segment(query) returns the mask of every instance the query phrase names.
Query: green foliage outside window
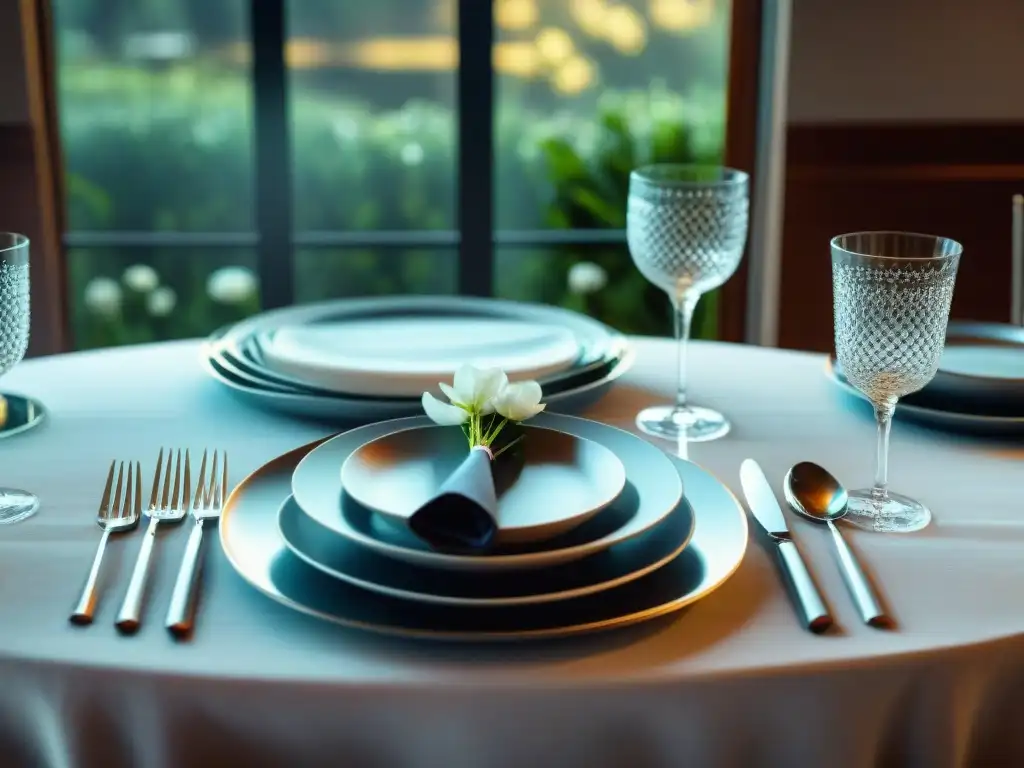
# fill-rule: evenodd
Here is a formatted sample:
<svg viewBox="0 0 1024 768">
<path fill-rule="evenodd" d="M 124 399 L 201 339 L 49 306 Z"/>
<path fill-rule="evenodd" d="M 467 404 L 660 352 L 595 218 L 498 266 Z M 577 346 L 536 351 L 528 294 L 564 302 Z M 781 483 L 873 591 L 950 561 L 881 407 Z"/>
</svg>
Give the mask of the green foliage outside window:
<svg viewBox="0 0 1024 768">
<path fill-rule="evenodd" d="M 249 231 L 253 229 L 252 131 L 249 83 L 191 67 L 155 73 L 119 68 L 62 72 L 60 102 L 70 226 L 73 231 Z M 502 108 L 496 137 L 497 223 L 500 229 L 623 228 L 630 169 L 649 162 L 720 162 L 724 132 L 721 94 L 697 93 L 685 98 L 654 85 L 648 91 L 604 94 L 596 118 Z M 372 112 L 363 104 L 304 96 L 300 90 L 292 100 L 294 219 L 296 230 L 454 229 L 455 121 L 450 108 L 414 101 L 393 112 Z M 71 285 L 77 346 L 89 347 L 200 335 L 258 309 L 257 296 L 213 290 L 213 283 L 238 286 L 239 273 L 210 277 L 217 268 L 254 267 L 249 250 L 134 248 L 127 252 L 79 247 L 72 252 Z M 667 300 L 636 271 L 624 246 L 548 247 L 543 252 L 499 261 L 497 295 L 559 304 L 587 312 L 626 332 L 665 334 L 670 328 Z M 296 284 L 317 286 L 317 296 L 452 291 L 451 274 L 435 253 L 421 250 L 393 259 L 378 251 L 355 249 L 340 255 L 298 259 Z M 153 266 L 164 290 L 161 302 L 125 284 L 124 268 L 139 262 Z M 715 334 L 713 295 L 699 307 L 695 336 Z M 601 279 L 571 291 L 569 272 L 579 261 Z"/>
</svg>

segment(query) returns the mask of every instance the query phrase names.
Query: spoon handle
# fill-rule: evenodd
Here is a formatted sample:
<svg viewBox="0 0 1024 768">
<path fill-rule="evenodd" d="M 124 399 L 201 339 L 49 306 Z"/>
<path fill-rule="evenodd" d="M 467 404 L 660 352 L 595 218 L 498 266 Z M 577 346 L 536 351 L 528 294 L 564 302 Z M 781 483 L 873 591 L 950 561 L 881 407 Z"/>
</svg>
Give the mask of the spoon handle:
<svg viewBox="0 0 1024 768">
<path fill-rule="evenodd" d="M 889 620 L 874 594 L 871 584 L 845 540 L 839 528 L 830 520 L 828 524 L 831 531 L 845 581 L 865 623 L 872 626 L 888 626 Z"/>
</svg>

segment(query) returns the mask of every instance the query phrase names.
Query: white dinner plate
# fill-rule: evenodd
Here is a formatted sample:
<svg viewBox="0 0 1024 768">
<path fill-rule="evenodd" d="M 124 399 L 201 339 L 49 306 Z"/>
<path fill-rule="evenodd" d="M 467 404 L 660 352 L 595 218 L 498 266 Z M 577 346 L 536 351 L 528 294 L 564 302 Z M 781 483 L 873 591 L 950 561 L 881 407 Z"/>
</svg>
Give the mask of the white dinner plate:
<svg viewBox="0 0 1024 768">
<path fill-rule="evenodd" d="M 346 583 L 321 572 L 298 559 L 287 548 L 276 523 L 282 500 L 288 496 L 291 476 L 298 462 L 320 443 L 313 443 L 272 460 L 241 482 L 229 496 L 220 523 L 220 542 L 226 558 L 242 579 L 269 598 L 298 612 L 346 627 L 411 638 L 470 642 L 536 639 L 576 635 L 627 626 L 673 613 L 712 593 L 732 575 L 743 560 L 748 538 L 747 519 L 737 500 L 725 486 L 699 466 L 677 459 L 670 459 L 686 487 L 695 522 L 693 537 L 681 553 L 666 565 L 635 581 L 592 595 L 540 605 L 493 607 L 440 606 L 383 596 Z"/>
<path fill-rule="evenodd" d="M 540 378 L 569 369 L 580 357 L 581 350 L 575 334 L 568 328 L 523 320 L 480 317 L 429 317 L 407 316 L 347 320 L 286 326 L 260 336 L 258 341 L 267 367 L 297 380 L 335 392 L 375 396 L 418 397 L 425 391 L 435 391 L 439 382 L 450 382 L 461 365 L 471 364 L 481 368 L 501 367 L 512 381 Z"/>
<path fill-rule="evenodd" d="M 520 463 L 501 457 L 493 464 L 498 506 L 493 545 L 521 544 L 547 540 L 569 532 L 611 504 L 621 493 L 626 482 L 625 469 L 616 455 L 601 443 L 551 429 L 527 425 L 523 429 Z M 411 515 L 438 493 L 441 486 L 464 461 L 469 449 L 461 429 L 434 425 L 396 431 L 365 443 L 350 454 L 341 467 L 341 485 L 354 501 L 406 528 Z"/>
<path fill-rule="evenodd" d="M 200 353 L 200 363 L 211 377 L 225 388 L 233 397 L 255 408 L 275 411 L 287 415 L 349 425 L 422 414 L 422 406 L 419 400 L 388 398 L 378 400 L 364 397 L 325 396 L 299 392 L 291 388 L 254 382 L 240 375 L 218 356 L 216 350 L 205 343 Z M 580 413 L 595 404 L 604 396 L 620 377 L 630 370 L 635 360 L 635 352 L 628 349 L 606 374 L 583 384 L 543 395 L 547 410 L 562 413 Z"/>
<path fill-rule="evenodd" d="M 578 561 L 545 569 L 521 572 L 465 573 L 418 567 L 380 556 L 341 538 L 319 535 L 319 527 L 311 523 L 290 496 L 280 508 L 279 527 L 285 543 L 296 556 L 324 573 L 373 592 L 418 602 L 485 607 L 538 604 L 570 599 L 607 590 L 640 578 L 673 560 L 684 548 L 692 535 L 694 524 L 692 510 L 684 499 L 663 522 L 645 534 Z"/>
<path fill-rule="evenodd" d="M 292 479 L 292 493 L 303 512 L 322 529 L 322 534 L 341 537 L 382 555 L 415 565 L 452 570 L 486 571 L 548 567 L 574 561 L 640 535 L 664 519 L 678 504 L 683 488 L 666 452 L 631 433 L 598 422 L 561 415 L 543 413 L 530 421 L 531 425 L 559 430 L 601 443 L 617 455 L 625 470 L 627 484 L 616 501 L 596 516 L 563 536 L 535 545 L 501 549 L 485 555 L 467 555 L 436 552 L 409 532 L 403 531 L 352 501 L 342 490 L 340 467 L 355 450 L 372 439 L 403 429 L 431 425 L 426 416 L 372 424 L 340 434 L 312 450 L 297 467 Z"/>
</svg>

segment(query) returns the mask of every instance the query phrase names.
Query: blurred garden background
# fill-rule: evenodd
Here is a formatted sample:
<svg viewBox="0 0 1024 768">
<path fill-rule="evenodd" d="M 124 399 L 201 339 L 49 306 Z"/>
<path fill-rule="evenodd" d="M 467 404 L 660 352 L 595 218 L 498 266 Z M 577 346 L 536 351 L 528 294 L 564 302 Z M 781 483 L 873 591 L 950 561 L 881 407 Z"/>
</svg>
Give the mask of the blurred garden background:
<svg viewBox="0 0 1024 768">
<path fill-rule="evenodd" d="M 260 229 L 254 213 L 253 122 L 249 1 L 239 0 L 55 0 L 59 58 L 58 95 L 68 206 L 70 288 L 75 345 L 82 348 L 202 335 L 259 309 L 259 277 L 250 235 Z M 498 231 L 624 228 L 629 170 L 648 161 L 720 162 L 724 142 L 729 0 L 495 0 L 495 220 Z M 457 0 L 293 0 L 287 10 L 294 231 L 451 231 L 457 227 Z M 628 333 L 664 334 L 672 329 L 667 299 L 637 273 L 623 242 L 597 245 L 496 246 L 495 254 L 495 296 L 552 303 L 586 312 Z M 400 293 L 453 293 L 456 289 L 458 250 L 431 246 L 397 249 L 301 247 L 280 255 L 294 264 L 296 301 Z M 698 308 L 696 336 L 715 335 L 715 295 Z M 134 245 L 128 233 L 180 233 L 185 244 Z M 239 237 L 237 246 L 203 243 L 208 233 Z"/>
</svg>

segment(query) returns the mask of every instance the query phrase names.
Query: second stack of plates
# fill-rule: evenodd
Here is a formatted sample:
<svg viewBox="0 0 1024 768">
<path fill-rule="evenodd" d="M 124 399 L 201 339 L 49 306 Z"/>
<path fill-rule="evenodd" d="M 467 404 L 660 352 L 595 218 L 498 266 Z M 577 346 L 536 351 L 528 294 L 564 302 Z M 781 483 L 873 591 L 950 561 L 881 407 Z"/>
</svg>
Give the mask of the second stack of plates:
<svg viewBox="0 0 1024 768">
<path fill-rule="evenodd" d="M 344 625 L 408 636 L 454 639 L 500 639 L 565 635 L 626 625 L 674 611 L 713 591 L 737 568 L 745 551 L 747 532 L 744 514 L 729 490 L 699 467 L 673 458 L 633 434 L 592 421 L 562 415 L 541 414 L 527 435 L 537 446 L 554 435 L 590 445 L 578 463 L 581 473 L 600 473 L 590 494 L 572 486 L 562 500 L 577 499 L 580 510 L 560 501 L 556 475 L 519 475 L 536 493 L 516 500 L 549 522 L 571 517 L 567 527 L 513 536 L 484 552 L 471 553 L 434 549 L 416 536 L 386 509 L 393 503 L 387 491 L 377 495 L 380 510 L 362 504 L 384 481 L 378 476 L 362 488 L 353 483 L 352 457 L 405 434 L 443 429 L 420 417 L 368 425 L 297 450 L 272 461 L 245 480 L 231 496 L 221 522 L 221 540 L 226 555 L 239 574 L 266 595 L 296 610 Z M 391 458 L 373 471 L 389 471 L 406 460 L 384 450 Z M 393 483 L 410 491 L 409 510 L 418 503 L 414 486 Z"/>
<path fill-rule="evenodd" d="M 980 435 L 1018 435 L 1024 433 L 1024 328 L 1002 324 L 975 322 L 955 321 L 948 324 L 945 347 L 935 376 L 923 389 L 901 398 L 897 404 L 896 415 L 933 428 Z M 847 379 L 838 361 L 832 356 L 826 370 L 831 379 L 850 394 L 866 399 Z"/>
<path fill-rule="evenodd" d="M 541 384 L 549 411 L 577 412 L 596 402 L 631 365 L 632 357 L 624 336 L 584 315 L 555 307 L 490 299 L 403 296 L 382 298 L 341 300 L 269 311 L 215 333 L 203 348 L 203 363 L 211 376 L 235 395 L 256 405 L 297 415 L 345 421 L 367 422 L 421 413 L 420 398 L 423 391 L 437 392 L 438 381 L 451 381 L 454 371 L 464 363 L 503 368 L 511 380 L 534 379 Z"/>
</svg>

